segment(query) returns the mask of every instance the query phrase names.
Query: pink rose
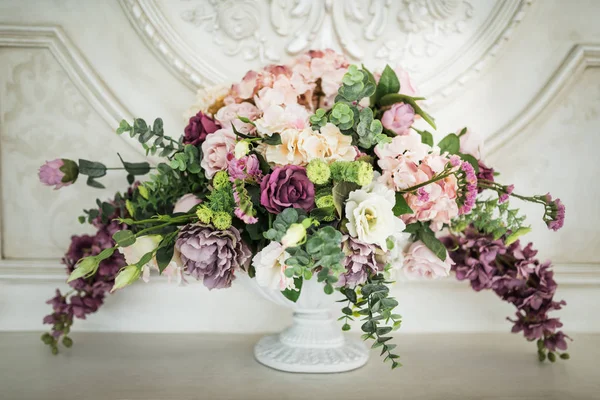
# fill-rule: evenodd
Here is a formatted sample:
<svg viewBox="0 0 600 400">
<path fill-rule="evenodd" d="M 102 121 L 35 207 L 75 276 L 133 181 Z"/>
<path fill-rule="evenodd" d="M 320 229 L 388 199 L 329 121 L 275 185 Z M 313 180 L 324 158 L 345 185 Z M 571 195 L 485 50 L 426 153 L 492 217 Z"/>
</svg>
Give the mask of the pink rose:
<svg viewBox="0 0 600 400">
<path fill-rule="evenodd" d="M 464 154 L 469 154 L 479 160 L 483 158 L 483 141 L 481 136 L 468 129 L 465 134 L 460 135 L 461 130 L 457 131 L 457 135 L 459 135 L 460 141 L 460 152 Z"/>
<path fill-rule="evenodd" d="M 185 213 L 191 210 L 195 206 L 201 203 L 201 199 L 199 199 L 195 194 L 189 193 L 181 197 L 176 203 L 173 210 L 173 213 Z"/>
<path fill-rule="evenodd" d="M 389 110 L 385 111 L 381 120 L 383 126 L 398 135 L 408 135 L 410 132 L 410 128 L 414 122 L 415 116 L 414 110 L 410 105 L 402 103 L 395 103 Z"/>
<path fill-rule="evenodd" d="M 234 151 L 236 142 L 236 137 L 234 133 L 227 129 L 220 129 L 212 134 L 208 135 L 206 139 L 201 145 L 203 156 L 202 155 L 201 165 L 205 172 L 207 178 L 212 178 L 217 171 L 226 170 L 228 166 L 227 159 L 227 154 Z"/>
<path fill-rule="evenodd" d="M 411 80 L 409 75 L 407 71 L 400 67 L 396 67 L 395 71 L 400 83 L 400 93 L 409 96 L 413 97 L 417 97 L 418 92 L 415 86 Z"/>
<path fill-rule="evenodd" d="M 230 129 L 232 123 L 238 131 L 244 134 L 250 134 L 254 129 L 252 124 L 242 122 L 238 117 L 244 117 L 254 121 L 259 116 L 260 112 L 257 107 L 250 103 L 246 102 L 235 103 L 225 106 L 218 110 L 215 116 L 215 120 L 219 122 L 221 126 L 227 129 Z"/>
<path fill-rule="evenodd" d="M 434 279 L 448 276 L 452 265 L 454 264 L 447 253 L 445 261 L 440 260 L 422 241 L 417 241 L 411 244 L 405 255 L 403 270 L 405 275 L 410 279 L 417 279 L 421 278 Z"/>
</svg>

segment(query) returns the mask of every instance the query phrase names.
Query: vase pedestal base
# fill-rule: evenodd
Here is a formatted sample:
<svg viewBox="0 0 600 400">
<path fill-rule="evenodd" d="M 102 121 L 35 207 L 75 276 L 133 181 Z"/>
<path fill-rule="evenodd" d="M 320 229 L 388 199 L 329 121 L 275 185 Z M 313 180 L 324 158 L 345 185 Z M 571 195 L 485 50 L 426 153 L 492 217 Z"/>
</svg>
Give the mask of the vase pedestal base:
<svg viewBox="0 0 600 400">
<path fill-rule="evenodd" d="M 364 343 L 357 339 L 346 339 L 337 325 L 326 313 L 305 314 L 301 313 L 294 313 L 294 324 L 281 333 L 262 337 L 254 348 L 254 355 L 257 361 L 266 366 L 280 371 L 302 373 L 335 373 L 349 371 L 362 367 L 368 362 L 369 352 Z"/>
</svg>

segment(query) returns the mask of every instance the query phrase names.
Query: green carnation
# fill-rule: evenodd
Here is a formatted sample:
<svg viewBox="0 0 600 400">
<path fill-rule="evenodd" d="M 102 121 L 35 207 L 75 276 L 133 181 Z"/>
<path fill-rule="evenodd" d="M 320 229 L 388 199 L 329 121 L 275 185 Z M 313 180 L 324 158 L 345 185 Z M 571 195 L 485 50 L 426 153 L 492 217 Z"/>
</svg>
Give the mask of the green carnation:
<svg viewBox="0 0 600 400">
<path fill-rule="evenodd" d="M 363 186 L 369 185 L 372 181 L 373 177 L 373 166 L 370 164 L 363 161 L 356 161 L 354 165 L 357 165 L 356 177 L 356 181 L 355 181 L 358 185 Z"/>
<path fill-rule="evenodd" d="M 225 171 L 219 171 L 214 175 L 213 180 L 213 187 L 217 190 L 224 188 L 230 185 L 229 176 L 227 172 Z"/>
<path fill-rule="evenodd" d="M 334 202 L 333 195 L 329 194 L 328 195 L 324 195 L 317 198 L 316 200 L 316 204 L 317 208 L 321 208 L 334 207 Z"/>
<path fill-rule="evenodd" d="M 306 170 L 309 180 L 315 184 L 320 185 L 326 184 L 329 181 L 331 174 L 328 164 L 322 160 L 318 159 L 314 159 L 307 165 Z"/>
<path fill-rule="evenodd" d="M 201 222 L 204 224 L 209 224 L 213 216 L 213 211 L 205 206 L 202 206 L 197 209 L 196 214 Z"/>
<path fill-rule="evenodd" d="M 217 212 L 213 214 L 212 218 L 212 222 L 215 228 L 219 230 L 225 230 L 231 227 L 232 219 L 231 215 L 225 212 Z"/>
</svg>

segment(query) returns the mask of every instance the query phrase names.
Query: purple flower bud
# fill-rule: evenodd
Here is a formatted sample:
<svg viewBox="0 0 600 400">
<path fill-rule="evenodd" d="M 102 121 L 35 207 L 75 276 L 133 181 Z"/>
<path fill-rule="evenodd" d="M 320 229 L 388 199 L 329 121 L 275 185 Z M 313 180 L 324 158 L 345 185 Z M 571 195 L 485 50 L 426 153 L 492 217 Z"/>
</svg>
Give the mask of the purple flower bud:
<svg viewBox="0 0 600 400">
<path fill-rule="evenodd" d="M 55 190 L 70 185 L 76 181 L 79 172 L 77 164 L 74 161 L 66 159 L 56 159 L 52 161 L 48 161 L 39 168 L 39 178 L 42 183 L 49 186 L 55 186 Z"/>
</svg>

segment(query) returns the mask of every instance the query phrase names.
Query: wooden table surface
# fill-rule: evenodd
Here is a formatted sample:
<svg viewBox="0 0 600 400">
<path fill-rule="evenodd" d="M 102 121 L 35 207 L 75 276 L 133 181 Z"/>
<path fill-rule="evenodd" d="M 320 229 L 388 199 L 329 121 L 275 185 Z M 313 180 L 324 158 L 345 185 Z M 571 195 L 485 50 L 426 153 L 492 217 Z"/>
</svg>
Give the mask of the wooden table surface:
<svg viewBox="0 0 600 400">
<path fill-rule="evenodd" d="M 403 367 L 391 372 L 374 351 L 367 367 L 349 373 L 321 375 L 283 373 L 262 366 L 253 359 L 252 348 L 259 335 L 199 334 L 74 333 L 74 347 L 54 357 L 39 339 L 40 334 L 30 333 L 0 333 L 0 399 L 86 399 L 141 399 L 145 400 L 166 399 L 302 399 L 306 400 L 329 399 L 461 399 L 528 399 L 600 399 L 600 335 L 576 334 L 570 350 L 571 360 L 553 363 L 538 363 L 534 344 L 526 342 L 521 336 L 506 334 L 402 334 L 395 338 Z"/>
</svg>

